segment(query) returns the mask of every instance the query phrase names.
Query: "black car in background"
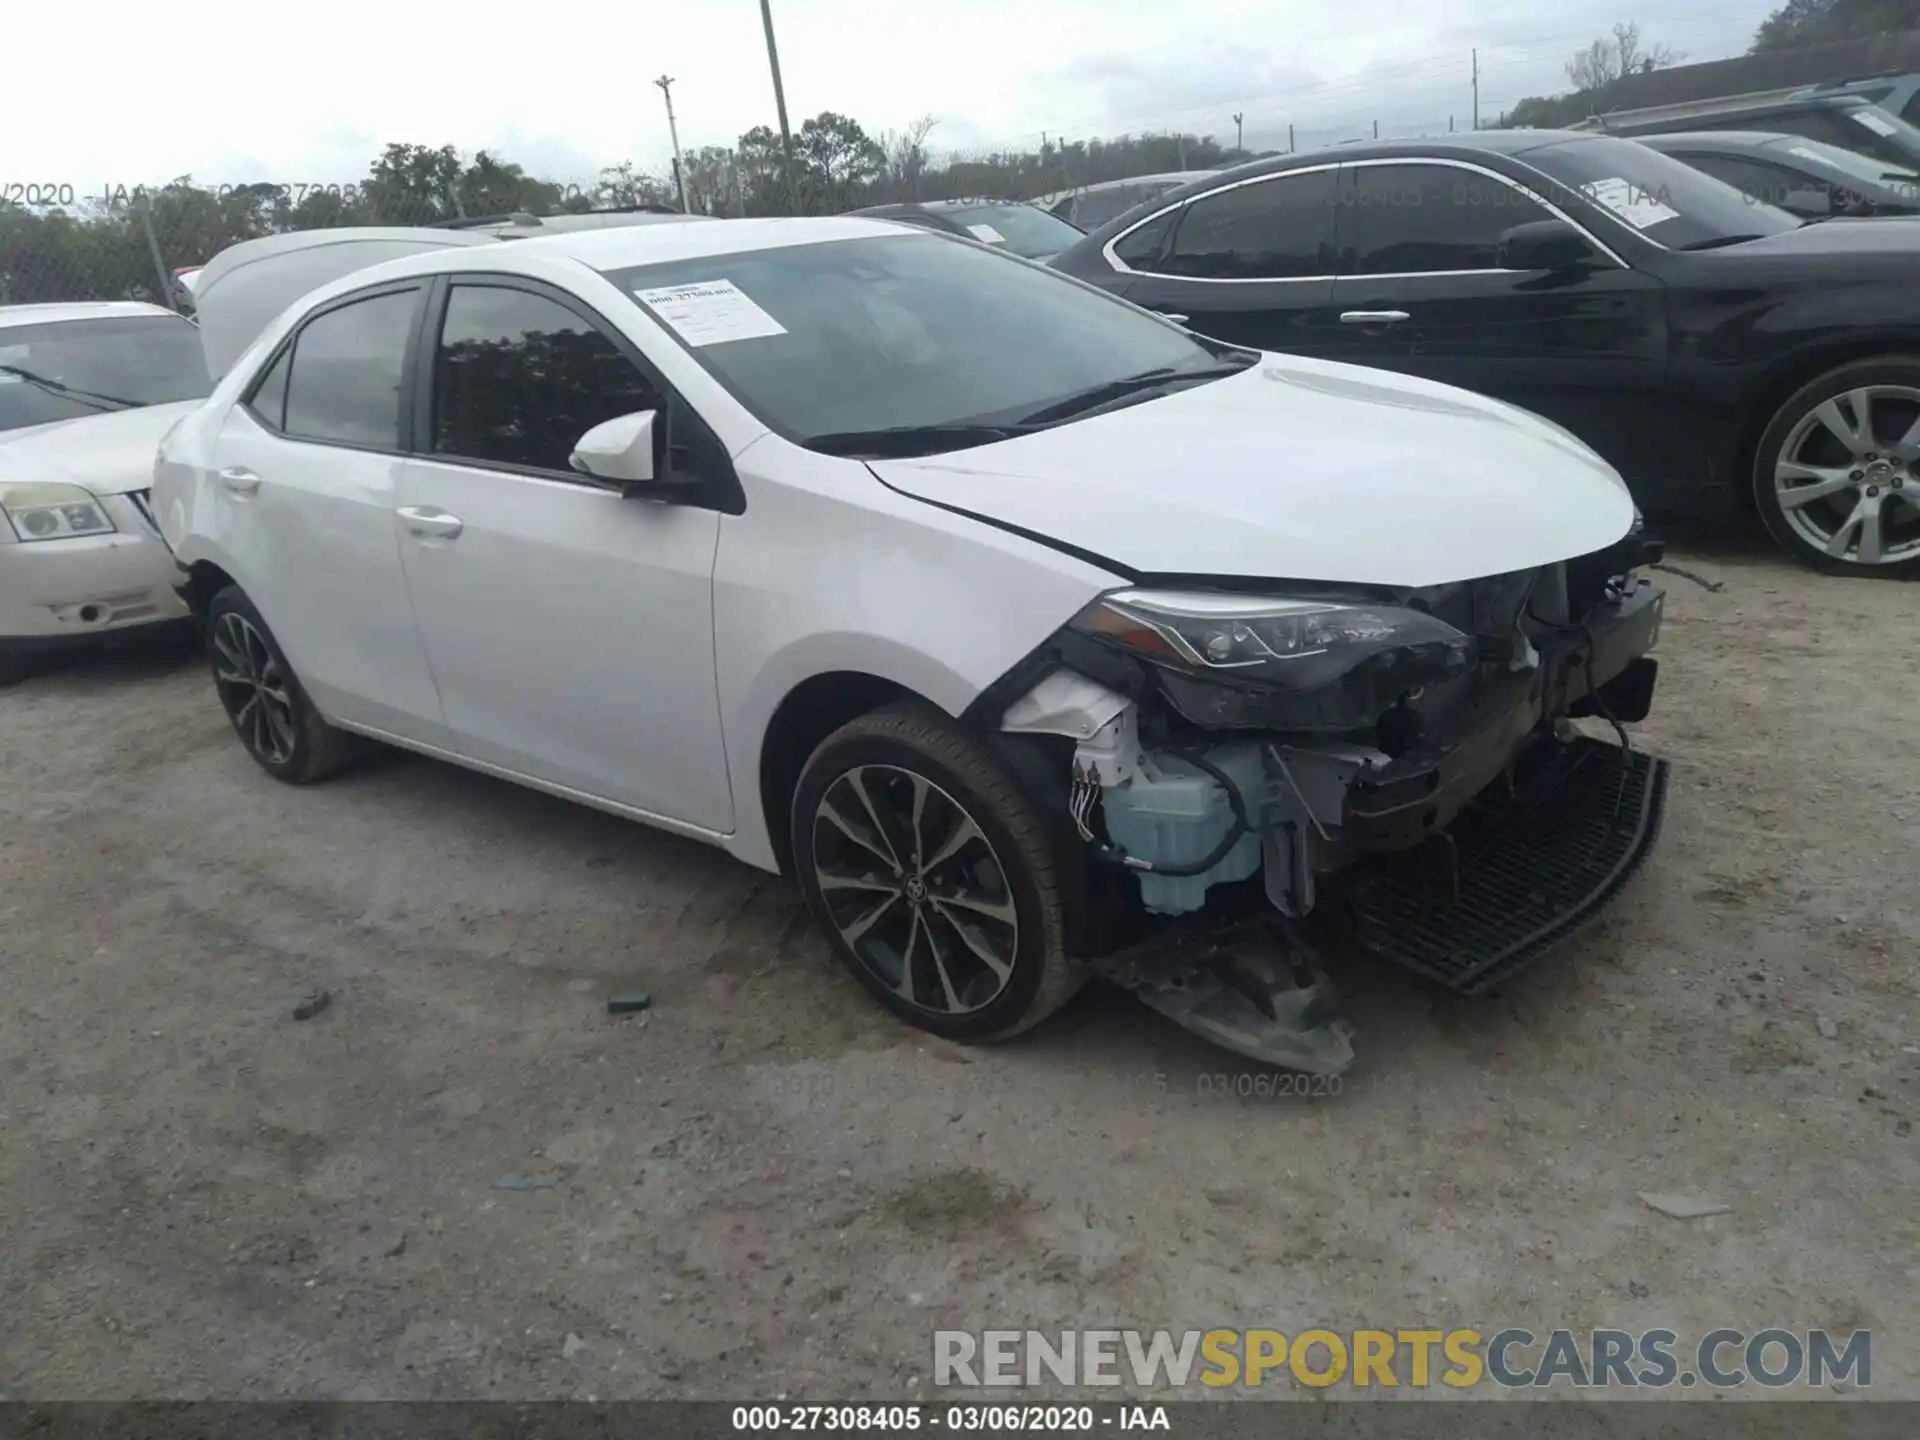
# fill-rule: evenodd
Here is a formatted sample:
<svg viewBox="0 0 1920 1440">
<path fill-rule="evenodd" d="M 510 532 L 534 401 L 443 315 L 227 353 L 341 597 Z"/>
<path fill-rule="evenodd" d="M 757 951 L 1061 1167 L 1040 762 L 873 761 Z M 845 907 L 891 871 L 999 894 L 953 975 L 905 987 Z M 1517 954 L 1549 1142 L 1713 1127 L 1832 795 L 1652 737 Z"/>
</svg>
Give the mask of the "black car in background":
<svg viewBox="0 0 1920 1440">
<path fill-rule="evenodd" d="M 1920 214 L 1920 173 L 1899 168 L 1873 157 L 1802 137 L 1762 132 L 1719 131 L 1646 136 L 1640 142 L 1735 187 L 1751 201 L 1775 205 L 1804 220 L 1840 216 L 1859 218 Z"/>
<path fill-rule="evenodd" d="M 947 200 L 879 205 L 850 212 L 864 217 L 891 220 L 963 236 L 1002 247 L 1027 259 L 1046 261 L 1084 236 L 1079 228 L 1031 204 L 1018 201 L 985 199 L 977 200 Z"/>
<path fill-rule="evenodd" d="M 1625 138 L 1707 131 L 1761 131 L 1791 134 L 1871 155 L 1897 168 L 1920 168 L 1920 127 L 1856 94 L 1812 89 L 1794 92 L 1717 98 L 1599 115 L 1569 127 L 1573 131 L 1609 134 Z"/>
<path fill-rule="evenodd" d="M 1750 507 L 1787 551 L 1822 568 L 1883 575 L 1920 565 L 1920 220 L 1841 220 L 1808 225 L 1641 144 L 1599 135 L 1544 131 L 1498 131 L 1352 146 L 1255 162 L 1171 193 L 1111 222 L 1056 258 L 1056 267 L 1224 342 L 1411 373 L 1494 396 L 1556 421 L 1614 463 L 1647 513 L 1727 519 Z"/>
</svg>

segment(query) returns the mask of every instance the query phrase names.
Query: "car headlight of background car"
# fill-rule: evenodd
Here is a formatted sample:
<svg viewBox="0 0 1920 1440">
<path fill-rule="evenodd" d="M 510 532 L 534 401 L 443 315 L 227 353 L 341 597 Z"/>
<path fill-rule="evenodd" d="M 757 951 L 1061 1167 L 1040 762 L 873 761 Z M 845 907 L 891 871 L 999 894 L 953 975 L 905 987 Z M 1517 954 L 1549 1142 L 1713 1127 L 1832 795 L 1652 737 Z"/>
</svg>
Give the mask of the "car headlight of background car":
<svg viewBox="0 0 1920 1440">
<path fill-rule="evenodd" d="M 0 510 L 21 542 L 52 540 L 114 532 L 116 528 L 96 497 L 80 485 L 40 483 L 0 484 Z"/>
<path fill-rule="evenodd" d="M 1204 726 L 1339 729 L 1372 723 L 1395 698 L 1420 685 L 1462 674 L 1473 668 L 1478 642 L 1432 614 L 1391 604 L 1194 592 L 1127 589 L 1106 593 L 1070 622 L 1071 629 L 1151 664 L 1160 675 L 1163 693 L 1191 721 Z"/>
</svg>

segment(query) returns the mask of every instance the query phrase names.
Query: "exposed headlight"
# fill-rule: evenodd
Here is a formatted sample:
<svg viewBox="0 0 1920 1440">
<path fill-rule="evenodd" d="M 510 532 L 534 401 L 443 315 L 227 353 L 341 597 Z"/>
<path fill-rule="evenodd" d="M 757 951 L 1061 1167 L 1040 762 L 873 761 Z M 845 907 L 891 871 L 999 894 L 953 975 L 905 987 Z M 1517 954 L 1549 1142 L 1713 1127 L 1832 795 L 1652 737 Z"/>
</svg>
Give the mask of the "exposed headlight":
<svg viewBox="0 0 1920 1440">
<path fill-rule="evenodd" d="M 115 531 L 115 527 L 95 496 L 81 486 L 46 483 L 19 483 L 0 486 L 0 509 L 21 542 L 64 539 Z"/>
<path fill-rule="evenodd" d="M 1164 665 L 1192 671 L 1261 672 L 1244 677 L 1289 683 L 1348 667 L 1369 655 L 1392 650 L 1436 650 L 1465 662 L 1474 649 L 1470 637 L 1430 615 L 1401 607 L 1193 592 L 1169 592 L 1128 589 L 1105 594 L 1072 622 L 1076 628 Z"/>
<path fill-rule="evenodd" d="M 1476 664 L 1478 641 L 1432 614 L 1395 604 L 1129 588 L 1105 594 L 1075 617 L 1068 628 L 1155 667 L 1163 696 L 1179 714 L 1202 729 L 1271 729 L 1345 733 L 1374 724 L 1401 700 L 1426 686 L 1464 675 Z"/>
</svg>

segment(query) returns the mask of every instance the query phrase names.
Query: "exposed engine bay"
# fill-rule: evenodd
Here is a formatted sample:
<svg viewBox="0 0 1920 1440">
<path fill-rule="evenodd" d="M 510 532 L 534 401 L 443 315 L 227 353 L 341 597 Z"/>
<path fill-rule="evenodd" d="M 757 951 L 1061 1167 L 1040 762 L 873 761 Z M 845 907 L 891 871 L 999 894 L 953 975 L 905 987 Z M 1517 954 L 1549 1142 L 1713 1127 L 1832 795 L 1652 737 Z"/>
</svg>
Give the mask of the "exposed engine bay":
<svg viewBox="0 0 1920 1440">
<path fill-rule="evenodd" d="M 1422 590 L 1230 588 L 1200 582 L 1135 587 L 1106 595 L 1012 676 L 1026 687 L 998 715 L 1003 733 L 1071 739 L 1066 808 L 1074 837 L 1094 866 L 1127 874 L 1146 938 L 1095 963 L 1174 1019 L 1243 1054 L 1293 1068 L 1335 1074 L 1352 1060 L 1351 1028 L 1339 1012 L 1305 921 L 1323 919 L 1330 893 L 1346 939 L 1464 993 L 1482 994 L 1585 925 L 1643 860 L 1657 833 L 1667 776 L 1665 764 L 1633 749 L 1624 727 L 1648 714 L 1664 593 L 1637 571 L 1661 553 L 1638 527 L 1609 550 L 1538 569 Z M 1570 722 L 1590 715 L 1610 724 L 1615 740 L 1593 739 Z"/>
</svg>

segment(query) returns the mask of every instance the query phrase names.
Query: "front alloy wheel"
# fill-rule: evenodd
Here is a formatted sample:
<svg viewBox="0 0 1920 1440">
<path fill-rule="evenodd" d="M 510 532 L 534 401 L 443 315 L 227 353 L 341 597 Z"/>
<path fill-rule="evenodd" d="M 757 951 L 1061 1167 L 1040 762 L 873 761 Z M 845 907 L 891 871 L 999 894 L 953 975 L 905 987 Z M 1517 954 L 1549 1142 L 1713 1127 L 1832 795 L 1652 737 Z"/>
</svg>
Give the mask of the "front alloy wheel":
<svg viewBox="0 0 1920 1440">
<path fill-rule="evenodd" d="M 840 961 L 883 1005 L 912 1024 L 956 1041 L 989 1041 L 1017 1034 L 1044 1019 L 1081 988 L 1087 971 L 1064 953 L 1064 904 L 1050 830 L 988 744 L 949 718 L 918 704 L 902 703 L 862 715 L 831 734 L 809 757 L 795 788 L 789 833 L 793 867 L 809 905 Z"/>
<path fill-rule="evenodd" d="M 1920 361 L 1879 361 L 1844 367 L 1801 391 L 1784 406 L 1762 441 L 1756 491 L 1760 514 L 1774 538 L 1799 557 L 1821 568 L 1855 574 L 1887 574 L 1920 568 Z"/>
<path fill-rule="evenodd" d="M 873 764 L 850 768 L 833 781 L 816 806 L 813 841 L 814 873 L 830 920 L 846 947 L 874 977 L 907 1004 L 939 1015 L 958 1016 L 978 1011 L 998 997 L 1010 982 L 1019 939 L 1019 919 L 1002 861 L 976 821 L 951 795 L 922 775 L 891 765 Z"/>
</svg>

